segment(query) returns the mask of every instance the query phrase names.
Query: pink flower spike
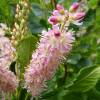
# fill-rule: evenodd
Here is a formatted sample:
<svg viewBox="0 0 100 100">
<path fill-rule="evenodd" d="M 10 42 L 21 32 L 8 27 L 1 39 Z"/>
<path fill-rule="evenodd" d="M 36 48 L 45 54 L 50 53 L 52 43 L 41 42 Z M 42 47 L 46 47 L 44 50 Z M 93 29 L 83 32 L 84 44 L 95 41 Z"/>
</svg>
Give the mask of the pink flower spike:
<svg viewBox="0 0 100 100">
<path fill-rule="evenodd" d="M 70 11 L 76 11 L 78 8 L 79 7 L 79 3 L 77 2 L 76 2 L 72 4 L 69 10 Z"/>
<path fill-rule="evenodd" d="M 75 14 L 75 19 L 78 20 L 82 20 L 84 18 L 85 14 L 84 12 L 80 12 Z"/>
<path fill-rule="evenodd" d="M 13 72 L 12 72 L 8 69 L 0 65 L 0 91 L 7 93 L 11 93 L 15 91 L 18 85 L 18 81 L 16 77 Z"/>
<path fill-rule="evenodd" d="M 57 24 L 58 20 L 56 16 L 51 16 L 48 20 L 49 23 L 53 25 Z"/>
<path fill-rule="evenodd" d="M 54 25 L 52 30 L 50 30 L 46 33 L 47 32 L 43 32 L 42 37 L 41 36 L 40 42 L 36 51 L 37 52 L 34 52 L 32 56 L 32 60 L 30 61 L 30 65 L 28 66 L 31 66 L 27 69 L 26 70 L 24 75 L 25 79 L 25 87 L 29 90 L 27 91 L 31 92 L 32 96 L 36 96 L 40 95 L 41 92 L 46 88 L 45 85 L 46 87 L 46 82 L 52 78 L 58 68 L 58 66 L 60 63 L 64 58 L 65 54 L 68 55 L 70 52 L 72 48 L 72 43 L 74 42 L 74 38 L 71 32 L 67 32 L 66 34 L 66 32 L 62 33 L 60 32 L 59 27 L 58 25 Z M 43 42 L 44 41 L 46 42 Z"/>
</svg>

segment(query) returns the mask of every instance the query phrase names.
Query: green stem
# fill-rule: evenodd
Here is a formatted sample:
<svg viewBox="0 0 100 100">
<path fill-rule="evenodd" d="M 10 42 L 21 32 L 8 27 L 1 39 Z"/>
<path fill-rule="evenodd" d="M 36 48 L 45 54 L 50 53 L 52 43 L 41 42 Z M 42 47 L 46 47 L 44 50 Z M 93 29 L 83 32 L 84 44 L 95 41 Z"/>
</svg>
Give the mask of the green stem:
<svg viewBox="0 0 100 100">
<path fill-rule="evenodd" d="M 64 22 L 61 26 L 61 32 L 65 31 L 64 30 L 64 27 L 66 23 L 67 19 L 68 21 L 68 16 L 65 16 L 65 18 Z"/>
<path fill-rule="evenodd" d="M 65 63 L 64 66 L 65 74 L 64 72 L 63 82 L 67 81 L 66 80 L 67 74 L 67 67 Z"/>
<path fill-rule="evenodd" d="M 53 8 L 56 8 L 57 2 L 56 0 L 51 0 L 51 5 L 52 3 Z"/>
<path fill-rule="evenodd" d="M 28 100 L 29 94 L 27 92 L 25 99 L 26 100 Z"/>
</svg>

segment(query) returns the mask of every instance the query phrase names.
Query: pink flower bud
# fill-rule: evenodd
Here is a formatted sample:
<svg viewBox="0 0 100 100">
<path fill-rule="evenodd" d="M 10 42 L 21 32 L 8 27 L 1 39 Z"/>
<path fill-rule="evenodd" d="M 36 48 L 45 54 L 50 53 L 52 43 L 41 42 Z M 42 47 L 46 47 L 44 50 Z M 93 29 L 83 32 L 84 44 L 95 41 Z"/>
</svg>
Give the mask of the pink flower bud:
<svg viewBox="0 0 100 100">
<path fill-rule="evenodd" d="M 58 20 L 56 16 L 51 16 L 48 20 L 49 23 L 53 25 L 57 24 Z"/>
<path fill-rule="evenodd" d="M 84 18 L 85 14 L 84 12 L 79 12 L 75 14 L 75 19 L 78 20 L 82 20 Z"/>
<path fill-rule="evenodd" d="M 61 33 L 59 32 L 54 32 L 54 35 L 57 37 L 59 37 Z"/>
<path fill-rule="evenodd" d="M 76 11 L 78 9 L 79 5 L 79 4 L 80 3 L 76 2 L 72 4 L 70 8 L 70 11 Z"/>
<path fill-rule="evenodd" d="M 56 9 L 60 12 L 58 13 L 64 14 L 64 7 L 62 5 L 58 4 L 57 3 Z"/>
<path fill-rule="evenodd" d="M 64 7 L 62 5 L 58 4 L 57 4 L 56 8 L 58 11 L 64 9 Z"/>
<path fill-rule="evenodd" d="M 61 33 L 59 29 L 58 25 L 53 25 L 53 32 L 55 37 L 60 37 Z"/>
<path fill-rule="evenodd" d="M 54 16 L 59 16 L 60 14 L 58 10 L 54 10 L 53 13 Z"/>
</svg>

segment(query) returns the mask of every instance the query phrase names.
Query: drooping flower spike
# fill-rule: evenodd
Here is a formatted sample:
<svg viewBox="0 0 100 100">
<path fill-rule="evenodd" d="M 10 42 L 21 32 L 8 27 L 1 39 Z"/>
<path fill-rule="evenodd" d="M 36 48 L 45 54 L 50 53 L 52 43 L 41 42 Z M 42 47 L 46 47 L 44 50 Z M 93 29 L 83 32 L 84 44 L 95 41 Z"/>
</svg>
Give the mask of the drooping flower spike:
<svg viewBox="0 0 100 100">
<path fill-rule="evenodd" d="M 16 88 L 18 84 L 18 82 L 14 74 L 14 73 L 9 70 L 9 67 L 14 58 L 13 55 L 15 51 L 15 50 L 12 46 L 12 44 L 11 44 L 9 39 L 8 38 L 4 36 L 5 32 L 6 26 L 5 24 L 0 24 L 1 25 L 0 30 L 0 93 L 1 91 L 5 93 L 9 93 L 13 92 Z"/>
<path fill-rule="evenodd" d="M 74 38 L 73 33 L 72 31 L 68 29 L 68 25 L 72 22 L 72 19 L 68 19 L 72 16 L 70 16 L 71 12 L 64 9 L 64 7 L 62 5 L 58 4 L 56 8 L 57 9 L 53 11 L 52 15 L 48 20 L 51 25 L 52 23 L 52 29 L 50 29 L 47 31 L 43 31 L 42 34 L 40 41 L 36 50 L 32 55 L 32 58 L 28 67 L 24 75 L 25 79 L 25 87 L 29 90 L 27 91 L 31 92 L 32 96 L 36 96 L 40 95 L 40 94 L 46 86 L 47 79 L 48 80 L 50 80 L 56 71 L 56 70 L 63 59 L 64 59 L 65 55 L 68 55 L 70 52 L 72 48 L 72 45 L 75 39 Z M 77 21 L 76 17 L 74 17 L 73 21 Z M 83 17 L 84 16 L 82 16 L 78 18 L 78 20 Z M 76 9 L 77 8 L 78 10 L 78 7 L 72 7 Z M 74 15 L 76 14 L 75 12 Z"/>
<path fill-rule="evenodd" d="M 17 81 L 16 77 L 13 72 L 11 72 L 8 68 L 4 68 L 6 67 L 0 65 L 0 93 L 1 91 L 5 93 L 10 93 L 14 92 L 18 85 L 18 81 Z"/>
<path fill-rule="evenodd" d="M 3 30 L 7 27 L 6 26 L 5 24 L 0 24 L 2 25 L 0 29 L 0 65 L 5 67 L 9 66 L 14 59 L 14 54 L 15 50 L 12 46 L 12 44 L 11 44 L 9 39 L 8 38 L 4 36 L 5 32 L 5 30 Z"/>
</svg>

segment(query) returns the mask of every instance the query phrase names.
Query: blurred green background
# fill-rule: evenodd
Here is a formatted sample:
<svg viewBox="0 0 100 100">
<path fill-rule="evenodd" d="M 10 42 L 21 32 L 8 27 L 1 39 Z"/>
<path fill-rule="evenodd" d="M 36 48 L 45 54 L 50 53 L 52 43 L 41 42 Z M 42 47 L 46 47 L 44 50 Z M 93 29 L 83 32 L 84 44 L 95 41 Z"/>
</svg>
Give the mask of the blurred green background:
<svg viewBox="0 0 100 100">
<path fill-rule="evenodd" d="M 42 93 L 40 97 L 36 98 L 33 98 L 33 100 L 100 100 L 100 79 L 99 81 L 100 75 L 100 26 L 100 0 L 87 0 L 87 2 L 88 11 L 86 16 L 83 22 L 84 22 L 80 31 L 80 32 L 84 34 L 80 36 L 76 36 L 76 41 L 74 45 L 73 49 L 66 61 L 61 64 L 55 75 L 52 80 L 48 81 L 48 86 L 46 90 Z M 50 26 L 47 21 L 52 11 L 55 7 L 56 4 L 59 3 L 63 4 L 65 8 L 69 8 L 72 3 L 79 0 L 30 0 L 31 8 L 28 18 L 28 24 L 29 32 L 32 33 L 35 38 L 39 39 L 39 36 L 44 28 L 46 31 Z M 14 21 L 15 10 L 16 4 L 20 1 L 18 0 L 1 0 L 0 3 L 0 23 L 7 23 L 8 27 L 13 27 Z M 17 99 L 13 96 L 12 95 L 12 100 L 30 100 L 31 96 L 29 93 L 27 96 L 26 90 L 22 89 L 18 98 Z M 22 43 L 24 50 L 21 50 L 19 50 L 20 54 L 25 54 L 23 55 L 25 56 L 21 55 L 23 59 L 21 60 L 25 60 L 27 56 L 25 52 L 24 49 L 28 53 L 27 48 L 29 47 L 25 46 L 30 44 L 28 42 Z M 35 39 L 31 41 L 34 45 L 37 43 Z M 77 26 L 74 29 L 79 31 Z M 33 51 L 36 48 L 32 48 Z M 85 1 L 86 1 L 86 0 L 82 0 Z"/>
</svg>

